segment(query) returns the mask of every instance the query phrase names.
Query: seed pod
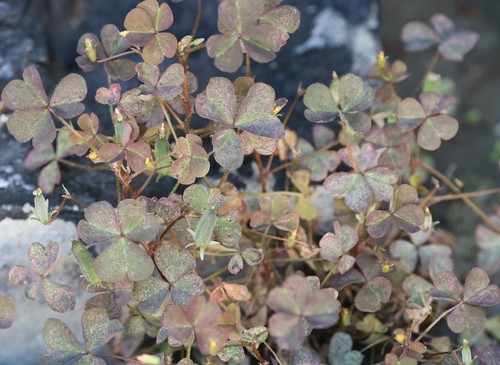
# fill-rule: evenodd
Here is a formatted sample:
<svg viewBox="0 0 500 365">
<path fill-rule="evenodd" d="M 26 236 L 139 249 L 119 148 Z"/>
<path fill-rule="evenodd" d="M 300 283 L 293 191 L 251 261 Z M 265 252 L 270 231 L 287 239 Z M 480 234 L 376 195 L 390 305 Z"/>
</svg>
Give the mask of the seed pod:
<svg viewBox="0 0 500 365">
<path fill-rule="evenodd" d="M 72 240 L 72 246 L 71 250 L 77 262 L 81 269 L 83 276 L 91 286 L 92 285 L 100 287 L 104 287 L 102 280 L 98 276 L 95 271 L 94 264 L 94 260 L 91 254 L 85 246 L 78 240 Z"/>
<path fill-rule="evenodd" d="M 200 259 L 203 260 L 204 258 L 204 252 L 205 248 L 209 245 L 217 244 L 217 242 L 211 240 L 213 233 L 217 220 L 216 208 L 212 206 L 207 209 L 203 214 L 196 227 L 195 231 L 189 230 L 193 237 L 194 241 L 191 245 L 193 244 L 200 249 Z"/>
</svg>

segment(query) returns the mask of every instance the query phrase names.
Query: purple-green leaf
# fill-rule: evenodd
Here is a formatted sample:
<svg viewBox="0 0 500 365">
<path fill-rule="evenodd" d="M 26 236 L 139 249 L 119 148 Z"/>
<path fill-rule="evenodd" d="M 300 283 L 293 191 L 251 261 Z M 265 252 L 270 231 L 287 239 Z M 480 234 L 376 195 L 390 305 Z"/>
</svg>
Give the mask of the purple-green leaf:
<svg viewBox="0 0 500 365">
<path fill-rule="evenodd" d="M 169 244 L 159 246 L 155 253 L 155 261 L 159 269 L 171 285 L 172 299 L 174 303 L 182 307 L 186 307 L 194 296 L 203 293 L 204 289 L 203 280 L 196 274 L 190 274 L 195 269 L 196 263 L 194 258 L 187 250 L 179 248 Z"/>
<path fill-rule="evenodd" d="M 350 335 L 344 332 L 336 332 L 332 337 L 330 341 L 328 355 L 329 363 L 332 365 L 359 365 L 362 363 L 364 356 L 362 353 L 356 350 L 352 350 L 353 341 Z"/>
<path fill-rule="evenodd" d="M 269 319 L 269 333 L 273 336 L 278 338 L 278 342 L 281 347 L 285 349 L 295 349 L 300 348 L 306 336 L 306 332 L 305 328 L 326 328 L 332 326 L 338 321 L 340 309 L 340 304 L 337 299 L 338 293 L 335 289 L 313 289 L 309 280 L 303 276 L 297 275 L 292 275 L 287 278 L 281 287 L 276 287 L 270 291 L 266 303 L 275 312 Z"/>
<path fill-rule="evenodd" d="M 406 51 L 418 51 L 426 49 L 437 43 L 438 43 L 439 39 L 435 32 L 429 26 L 422 22 L 418 21 L 413 21 L 406 24 L 403 28 L 401 34 L 401 38 L 405 44 Z"/>
<path fill-rule="evenodd" d="M 57 259 L 58 251 L 58 245 L 51 241 L 46 248 L 41 244 L 36 242 L 30 245 L 28 252 L 29 259 L 31 263 L 31 267 L 27 267 L 19 265 L 13 267 L 9 272 L 9 282 L 13 285 L 17 286 L 22 285 L 28 285 L 25 292 L 27 299 L 35 300 L 38 296 L 39 292 L 42 292 L 48 304 L 54 311 L 61 312 L 65 312 L 73 309 L 75 305 L 75 299 L 76 293 L 75 289 L 67 285 L 53 283 L 45 276 L 45 272 L 51 268 Z"/>
<path fill-rule="evenodd" d="M 251 227 L 258 230 L 263 230 L 268 226 L 272 225 L 281 230 L 292 232 L 298 227 L 299 221 L 299 216 L 295 213 L 291 213 L 293 209 L 293 205 L 290 198 L 282 195 L 275 196 L 262 196 L 259 201 L 261 210 L 253 213 L 250 223 Z"/>
<path fill-rule="evenodd" d="M 165 58 L 173 58 L 177 49 L 177 41 L 174 35 L 163 31 L 169 28 L 173 22 L 173 15 L 169 5 L 163 2 L 160 6 L 156 0 L 145 0 L 139 4 L 126 15 L 124 25 L 127 30 L 125 37 L 129 43 L 136 46 L 143 47 L 141 55 L 145 61 L 158 66 Z"/>
<path fill-rule="evenodd" d="M 196 101 L 196 112 L 202 117 L 222 124 L 231 125 L 233 124 L 233 119 L 236 113 L 236 96 L 233 84 L 230 80 L 220 77 L 215 77 L 210 79 L 205 91 L 197 96 Z"/>
<path fill-rule="evenodd" d="M 198 136 L 193 134 L 189 134 L 184 137 L 179 137 L 173 151 L 178 157 L 171 165 L 171 174 L 176 177 L 181 184 L 188 185 L 192 184 L 196 178 L 204 177 L 208 172 L 210 168 L 210 164 L 208 160 L 208 155 L 202 145 L 202 139 Z"/>
<path fill-rule="evenodd" d="M 448 315 L 447 320 L 448 325 L 451 330 L 456 333 L 460 333 L 468 330 L 477 333 L 483 330 L 486 323 L 486 318 L 482 311 L 476 307 L 487 306 L 493 306 L 500 303 L 500 290 L 496 284 L 489 284 L 489 278 L 486 272 L 480 268 L 473 268 L 466 277 L 464 287 L 462 287 L 454 274 L 450 271 L 444 271 L 435 276 L 433 280 L 435 288 L 431 289 L 430 293 L 436 299 L 440 299 L 454 302 L 456 305 L 455 309 Z"/>
<path fill-rule="evenodd" d="M 13 325 L 15 314 L 15 305 L 14 301 L 10 298 L 4 295 L 0 295 L 0 329 L 4 329 L 8 328 Z"/>
<path fill-rule="evenodd" d="M 456 30 L 453 21 L 443 14 L 436 14 L 431 17 L 430 22 L 432 28 L 426 24 L 419 21 L 410 22 L 404 26 L 401 34 L 401 38 L 405 44 L 405 48 L 409 51 L 418 51 L 426 49 L 435 44 L 438 44 L 438 50 L 445 60 L 456 62 L 462 61 L 465 54 L 474 48 L 479 38 L 477 33 L 465 30 Z"/>
<path fill-rule="evenodd" d="M 353 228 L 347 225 L 342 225 L 336 221 L 334 225 L 335 234 L 331 233 L 325 234 L 319 243 L 321 250 L 320 252 L 322 257 L 327 260 L 335 262 L 340 259 L 339 266 L 339 273 L 344 274 L 352 268 L 355 262 L 355 258 L 347 254 L 358 243 L 358 234 Z"/>
<path fill-rule="evenodd" d="M 230 170 L 234 170 L 238 168 L 243 164 L 244 153 L 239 137 L 233 129 L 225 129 L 212 134 L 212 143 L 214 150 L 214 159 L 224 168 Z"/>
<path fill-rule="evenodd" d="M 383 303 L 387 303 L 390 298 L 392 290 L 391 282 L 387 279 L 383 277 L 379 276 L 368 281 L 361 289 L 357 294 L 355 298 L 355 305 L 358 310 L 365 312 L 376 312 L 380 310 Z"/>
<path fill-rule="evenodd" d="M 100 64 L 104 63 L 104 68 L 107 74 L 113 80 L 119 79 L 125 81 L 131 79 L 135 74 L 135 63 L 127 59 L 118 59 L 114 58 L 109 60 L 103 61 L 104 60 L 117 55 L 128 49 L 130 45 L 124 37 L 120 35 L 120 32 L 116 26 L 112 24 L 107 24 L 101 29 L 100 40 L 95 34 L 87 33 L 81 36 L 78 42 L 77 51 L 80 55 L 76 59 L 77 64 L 86 72 L 92 71 L 98 68 Z"/>
<path fill-rule="evenodd" d="M 82 324 L 83 338 L 88 351 L 94 351 L 109 342 L 112 338 L 123 330 L 123 326 L 117 319 L 109 320 L 108 314 L 104 308 L 94 308 L 85 311 L 82 316 L 81 320 Z"/>
<path fill-rule="evenodd" d="M 43 330 L 43 341 L 50 347 L 42 353 L 40 359 L 40 364 L 64 364 L 70 360 L 77 359 L 81 357 L 85 354 L 85 350 L 69 327 L 61 320 L 53 318 L 48 318 L 45 323 Z"/>
</svg>

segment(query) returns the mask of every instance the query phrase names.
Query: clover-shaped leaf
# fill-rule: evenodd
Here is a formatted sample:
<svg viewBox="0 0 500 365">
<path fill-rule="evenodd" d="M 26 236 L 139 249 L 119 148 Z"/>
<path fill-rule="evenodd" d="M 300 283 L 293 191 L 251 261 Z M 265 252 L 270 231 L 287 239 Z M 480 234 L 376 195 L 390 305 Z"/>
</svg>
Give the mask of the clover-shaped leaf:
<svg viewBox="0 0 500 365">
<path fill-rule="evenodd" d="M 146 62 L 137 64 L 136 68 L 139 80 L 144 84 L 139 87 L 143 95 L 157 95 L 166 100 L 171 100 L 181 93 L 184 75 L 182 66 L 178 63 L 173 64 L 168 67 L 162 75 L 158 67 Z"/>
<path fill-rule="evenodd" d="M 366 283 L 357 294 L 355 298 L 355 305 L 358 310 L 365 312 L 376 312 L 380 310 L 383 303 L 387 303 L 390 298 L 392 290 L 391 282 L 387 279 L 381 276 L 377 276 Z"/>
<path fill-rule="evenodd" d="M 350 335 L 344 332 L 336 332 L 332 337 L 329 345 L 329 349 L 328 358 L 330 365 L 360 365 L 365 357 L 360 352 L 356 350 L 352 350 L 353 341 Z"/>
<path fill-rule="evenodd" d="M 192 184 L 196 178 L 204 177 L 208 172 L 210 168 L 210 164 L 208 160 L 208 155 L 206 151 L 203 147 L 201 138 L 199 136 L 192 134 L 187 134 L 186 137 L 179 137 L 173 151 L 177 155 L 177 159 L 171 164 L 171 174 L 176 177 L 181 184 L 188 185 Z"/>
<path fill-rule="evenodd" d="M 308 279 L 299 275 L 292 275 L 287 278 L 282 285 L 271 290 L 266 301 L 267 305 L 275 312 L 269 319 L 269 332 L 272 336 L 277 337 L 279 346 L 284 349 L 295 349 L 300 348 L 306 336 L 306 328 L 327 328 L 333 325 L 338 321 L 340 308 L 340 304 L 337 299 L 338 292 L 334 289 L 313 289 Z"/>
<path fill-rule="evenodd" d="M 299 139 L 296 148 L 298 152 L 299 166 L 307 169 L 311 172 L 310 176 L 311 180 L 316 182 L 323 181 L 329 173 L 335 170 L 340 163 L 340 159 L 336 151 L 329 150 L 321 151 L 317 151 L 325 144 L 333 140 L 335 135 L 332 130 L 322 125 L 315 125 L 313 128 L 313 134 L 314 148 L 309 142 L 304 139 Z M 302 158 L 305 156 L 314 152 L 316 152 L 306 158 Z"/>
<path fill-rule="evenodd" d="M 111 319 L 119 319 L 122 315 L 122 307 L 126 306 L 129 301 L 133 299 L 133 289 L 135 289 L 135 283 L 125 278 L 123 280 L 112 283 L 107 283 L 107 288 L 94 287 L 90 287 L 90 291 L 98 293 L 98 294 L 88 299 L 85 304 L 85 310 L 96 308 L 104 308 Z M 82 286 L 86 286 L 86 282 L 82 282 Z"/>
<path fill-rule="evenodd" d="M 489 284 L 490 280 L 486 272 L 480 268 L 473 268 L 466 277 L 464 286 L 463 288 L 455 275 L 449 271 L 445 271 L 438 274 L 433 280 L 435 288 L 431 289 L 430 293 L 437 300 L 446 300 L 455 303 L 455 309 L 448 315 L 447 320 L 448 327 L 455 333 L 460 333 L 468 330 L 474 333 L 479 333 L 484 327 L 486 323 L 486 318 L 483 312 L 477 307 L 486 307 L 496 305 L 500 303 L 500 290 L 496 284 Z"/>
<path fill-rule="evenodd" d="M 396 190 L 390 204 L 389 211 L 377 210 L 371 212 L 368 216 L 366 223 L 367 230 L 370 236 L 377 238 L 383 237 L 389 230 L 391 221 L 395 223 L 399 228 L 408 233 L 414 233 L 420 230 L 419 226 L 423 225 L 425 216 L 423 211 L 416 203 L 418 199 L 418 194 L 415 188 L 410 185 L 402 184 Z"/>
<path fill-rule="evenodd" d="M 127 50 L 130 46 L 129 42 L 121 35 L 117 27 L 112 24 L 107 24 L 101 29 L 100 40 L 94 33 L 87 33 L 81 36 L 78 42 L 77 51 L 80 55 L 76 59 L 77 63 L 83 71 L 88 72 L 92 71 L 98 68 L 100 64 L 104 64 L 104 68 L 107 75 L 113 80 L 119 79 L 125 81 L 131 79 L 135 74 L 135 63 L 127 59 L 119 59 L 114 57 Z"/>
<path fill-rule="evenodd" d="M 363 111 L 371 106 L 374 96 L 373 90 L 369 86 L 365 85 L 361 78 L 352 74 L 347 74 L 338 79 L 334 73 L 334 79 L 329 87 L 320 83 L 314 83 L 307 88 L 304 97 L 304 103 L 307 108 L 305 112 L 305 116 L 309 121 L 317 123 L 324 123 L 332 121 L 341 115 L 342 120 L 345 120 L 351 129 L 357 132 L 365 134 L 369 131 L 371 124 L 371 118 Z"/>
<path fill-rule="evenodd" d="M 50 270 L 56 261 L 59 250 L 57 243 L 50 241 L 46 248 L 41 244 L 37 242 L 32 243 L 28 250 L 28 257 L 32 267 L 27 267 L 20 265 L 14 266 L 9 273 L 9 282 L 13 285 L 17 286 L 22 285 L 28 285 L 25 292 L 27 299 L 36 300 L 41 290 L 46 301 L 53 310 L 59 312 L 65 312 L 73 309 L 75 305 L 75 289 L 67 285 L 53 283 L 46 277 L 45 273 Z"/>
<path fill-rule="evenodd" d="M 355 229 L 347 225 L 341 225 L 337 220 L 334 225 L 335 234 L 330 232 L 325 234 L 319 243 L 321 249 L 320 253 L 323 258 L 329 261 L 337 262 L 339 259 L 338 268 L 339 273 L 343 275 L 352 268 L 355 262 L 355 258 L 347 253 L 357 244 L 359 238 Z"/>
<path fill-rule="evenodd" d="M 227 339 L 227 330 L 220 326 L 221 316 L 221 311 L 218 305 L 214 302 L 205 300 L 204 296 L 196 296 L 185 309 L 178 306 L 173 306 L 166 314 L 163 321 L 163 326 L 168 330 L 168 335 L 169 343 L 182 344 L 187 344 L 193 341 L 194 338 L 198 347 L 203 354 L 210 354 L 215 355 L 219 349 L 221 349 Z"/>
<path fill-rule="evenodd" d="M 358 172 L 337 172 L 330 175 L 326 178 L 324 184 L 327 191 L 336 199 L 344 198 L 346 205 L 352 210 L 356 212 L 363 212 L 371 206 L 374 200 L 388 201 L 392 198 L 393 192 L 393 186 L 398 180 L 398 175 L 393 171 L 384 167 L 375 167 L 378 155 L 370 144 L 364 144 L 361 148 L 354 146 L 351 147 L 352 153 L 359 170 Z M 350 157 L 346 150 L 342 149 L 339 153 L 343 161 L 348 164 L 351 164 Z"/>
<path fill-rule="evenodd" d="M 169 244 L 167 245 L 162 245 L 155 251 L 155 261 L 159 270 L 169 282 L 172 296 L 172 301 L 177 305 L 183 307 L 187 306 L 195 295 L 202 294 L 204 290 L 203 280 L 196 274 L 192 273 L 196 265 L 195 259 L 187 250 L 176 247 Z"/>
<path fill-rule="evenodd" d="M 153 315 L 160 309 L 168 295 L 170 287 L 169 283 L 155 277 L 149 277 L 148 279 L 141 281 L 134 282 L 133 295 L 133 299 L 139 303 L 137 309 L 141 311 L 141 313 Z"/>
<path fill-rule="evenodd" d="M 293 232 L 299 226 L 299 218 L 297 214 L 292 212 L 293 210 L 293 205 L 292 201 L 289 197 L 280 195 L 271 196 L 267 195 L 260 198 L 259 202 L 261 210 L 254 213 L 251 218 L 250 225 L 253 228 L 259 230 L 263 230 L 272 225 L 278 229 L 289 232 Z"/>
<path fill-rule="evenodd" d="M 123 126 L 123 132 L 121 138 L 120 144 L 110 142 L 102 145 L 99 150 L 98 154 L 100 162 L 113 163 L 125 159 L 132 170 L 138 173 L 142 172 L 147 168 L 146 161 L 151 158 L 151 148 L 149 144 L 143 141 L 134 141 L 135 137 L 133 127 L 130 123 L 118 122 L 116 124 L 121 123 Z"/>
<path fill-rule="evenodd" d="M 78 361 L 78 364 L 89 364 L 102 365 L 106 362 L 94 353 L 107 343 L 116 335 L 122 331 L 123 327 L 119 321 L 115 319 L 110 321 L 107 312 L 102 308 L 94 308 L 84 311 L 81 319 L 84 343 L 86 345 L 82 345 L 72 331 L 63 321 L 53 318 L 49 318 L 45 323 L 43 331 L 43 337 L 44 341 L 49 347 L 40 355 L 40 364 L 45 365 L 60 365 Z"/>
<path fill-rule="evenodd" d="M 438 51 L 446 60 L 456 62 L 462 61 L 465 54 L 474 48 L 480 36 L 475 32 L 464 30 L 456 30 L 452 20 L 442 14 L 436 14 L 431 17 L 430 21 L 432 28 L 420 21 L 413 21 L 406 24 L 403 28 L 401 34 L 401 38 L 405 44 L 405 48 L 409 51 L 418 51 L 426 49 L 436 44 L 439 44 Z"/>
<path fill-rule="evenodd" d="M 159 65 L 165 58 L 171 58 L 175 55 L 177 48 L 177 38 L 172 34 L 164 31 L 172 26 L 173 20 L 173 15 L 169 5 L 163 2 L 160 6 L 156 0 L 146 0 L 141 2 L 127 14 L 124 24 L 127 31 L 122 33 L 130 44 L 141 47 L 143 47 L 141 54 L 145 61 L 154 65 Z"/>
<path fill-rule="evenodd" d="M 298 28 L 300 21 L 300 12 L 293 6 L 283 6 L 275 7 L 281 2 L 265 3 L 265 7 L 262 0 L 224 0 L 219 5 L 218 12 L 219 16 L 218 23 L 218 29 L 223 34 L 211 36 L 207 41 L 207 52 L 210 57 L 215 59 L 215 66 L 220 70 L 226 72 L 234 72 L 240 67 L 243 61 L 243 54 L 246 53 L 254 60 L 261 63 L 271 62 L 276 56 L 275 52 L 279 51 L 289 38 L 288 33 L 293 33 Z"/>
<path fill-rule="evenodd" d="M 79 117 L 77 121 L 77 125 L 82 129 L 78 131 L 78 136 L 74 133 L 69 133 L 69 140 L 73 146 L 73 153 L 78 156 L 83 156 L 87 152 L 89 148 L 88 144 L 92 145 L 98 149 L 104 144 L 108 142 L 107 138 L 102 133 L 98 133 L 99 127 L 99 119 L 97 115 L 93 113 L 89 114 L 83 114 Z"/>
<path fill-rule="evenodd" d="M 417 142 L 423 148 L 429 150 L 437 150 L 441 144 L 441 140 L 448 140 L 454 137 L 458 130 L 458 121 L 454 118 L 444 113 L 444 111 L 455 103 L 455 98 L 450 96 L 444 96 L 434 93 L 424 93 L 419 98 L 420 102 L 413 98 L 406 98 L 399 104 L 397 112 L 399 126 L 404 130 L 409 130 L 414 129 L 420 126 L 417 136 Z"/>
<path fill-rule="evenodd" d="M 147 213 L 146 203 L 142 200 L 127 199 L 120 201 L 116 209 L 112 207 L 110 203 L 103 201 L 92 204 L 85 211 L 85 220 L 80 221 L 77 228 L 79 237 L 84 241 L 90 244 L 101 244 L 110 243 L 109 247 L 95 259 L 95 268 L 98 275 L 103 281 L 116 282 L 126 276 L 133 281 L 143 280 L 150 276 L 154 268 L 153 261 L 145 251 L 138 246 L 136 242 L 147 242 L 154 239 L 159 229 L 159 221 L 157 217 Z"/>
<path fill-rule="evenodd" d="M 212 136 L 212 143 L 214 147 L 214 156 L 216 160 L 222 167 L 232 170 L 241 166 L 243 162 L 244 149 L 240 138 L 234 129 L 238 128 L 255 136 L 275 139 L 282 138 L 284 134 L 284 127 L 280 121 L 274 113 L 275 93 L 271 87 L 262 83 L 256 83 L 251 85 L 241 102 L 237 102 L 237 91 L 231 81 L 225 78 L 215 77 L 210 79 L 205 91 L 196 97 L 196 111 L 201 117 L 217 122 L 217 130 Z"/>
<path fill-rule="evenodd" d="M 480 250 L 478 257 L 478 263 L 487 273 L 493 274 L 497 272 L 500 267 L 500 234 L 487 227 L 484 225 L 478 225 L 475 232 L 476 242 Z M 489 218 L 500 227 L 500 210 L 499 208 L 496 215 Z"/>
<path fill-rule="evenodd" d="M 20 144 L 32 140 L 34 149 L 49 145 L 56 137 L 56 129 L 51 114 L 64 118 L 74 118 L 83 112 L 85 108 L 80 102 L 86 97 L 87 89 L 86 83 L 82 76 L 73 73 L 64 77 L 56 87 L 50 100 L 45 93 L 39 72 L 33 67 L 27 67 L 23 73 L 23 80 L 14 80 L 8 83 L 2 92 L 1 100 L 5 107 L 14 111 L 7 121 L 7 128 Z"/>
<path fill-rule="evenodd" d="M 142 95 L 148 95 L 152 100 L 144 100 L 144 104 L 147 112 L 137 118 L 138 123 L 146 123 L 146 127 L 152 127 L 158 124 L 164 119 L 164 115 L 161 104 L 163 99 L 169 101 L 180 95 L 183 89 L 182 87 L 184 76 L 183 67 L 177 63 L 170 65 L 162 75 L 157 66 L 145 62 L 141 62 L 136 66 L 137 74 L 139 79 L 143 84 L 139 87 Z"/>
<path fill-rule="evenodd" d="M 0 295 L 0 329 L 4 329 L 8 328 L 12 325 L 14 321 L 15 305 L 14 301 L 10 298 L 4 295 Z"/>
<path fill-rule="evenodd" d="M 219 209 L 223 202 L 223 198 L 219 190 L 214 188 L 209 189 L 203 185 L 198 184 L 194 184 L 185 189 L 183 196 L 183 201 L 188 204 L 191 209 L 200 214 L 206 211 L 208 208 L 213 206 L 215 209 Z"/>
<path fill-rule="evenodd" d="M 67 130 L 62 130 L 57 134 L 56 147 L 56 152 L 51 144 L 47 146 L 32 150 L 28 154 L 24 163 L 25 168 L 28 170 L 35 170 L 43 166 L 38 177 L 38 185 L 44 193 L 48 194 L 53 192 L 55 186 L 61 182 L 61 173 L 59 167 L 58 159 L 63 158 L 72 154 L 72 146 L 70 138 L 70 132 Z"/>
<path fill-rule="evenodd" d="M 384 151 L 380 155 L 376 164 L 380 167 L 387 167 L 394 170 L 400 170 L 405 168 L 409 165 L 411 156 L 410 151 L 410 145 L 415 137 L 413 131 L 404 131 L 396 124 L 386 124 L 383 128 L 374 125 L 368 133 L 364 136 L 364 140 L 376 146 L 383 147 Z"/>
</svg>

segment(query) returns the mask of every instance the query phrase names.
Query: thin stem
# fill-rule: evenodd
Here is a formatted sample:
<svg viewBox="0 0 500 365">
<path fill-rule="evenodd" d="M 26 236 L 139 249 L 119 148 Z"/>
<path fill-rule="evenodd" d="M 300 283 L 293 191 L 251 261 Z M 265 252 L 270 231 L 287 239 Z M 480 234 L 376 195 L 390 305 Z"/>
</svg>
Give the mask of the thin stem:
<svg viewBox="0 0 500 365">
<path fill-rule="evenodd" d="M 229 170 L 225 169 L 223 175 L 222 175 L 220 180 L 217 186 L 218 189 L 222 188 L 221 187 L 225 182 L 226 181 L 229 174 Z"/>
<path fill-rule="evenodd" d="M 71 195 L 63 195 L 63 197 L 68 199 L 68 200 L 72 201 L 80 206 L 84 208 L 87 208 L 87 205 L 81 201 L 75 198 Z"/>
<path fill-rule="evenodd" d="M 47 277 L 53 270 L 60 266 L 69 259 L 73 257 L 73 254 L 71 253 L 69 254 L 63 258 L 57 261 L 51 266 L 43 273 L 43 277 Z"/>
<path fill-rule="evenodd" d="M 186 53 L 184 54 L 188 55 L 197 51 L 201 49 L 207 48 L 206 47 L 206 43 L 204 43 L 197 46 L 190 48 L 184 52 Z"/>
<path fill-rule="evenodd" d="M 304 91 L 301 86 L 300 84 L 298 88 L 298 89 L 293 101 L 284 118 L 283 119 L 283 125 L 286 129 L 286 126 L 297 104 L 300 99 L 304 95 Z M 266 174 L 266 180 L 269 175 L 270 175 L 270 171 L 273 160 L 275 155 L 273 153 L 269 158 L 267 162 L 265 170 Z"/>
<path fill-rule="evenodd" d="M 497 226 L 486 213 L 485 213 L 474 203 L 466 196 L 459 197 L 479 216 L 486 222 L 489 224 L 492 229 L 498 233 L 500 233 L 500 227 Z M 444 182 L 448 186 L 452 189 L 455 193 L 460 194 L 460 189 L 449 179 L 444 175 L 435 169 L 421 161 L 420 160 L 419 165 Z"/>
<path fill-rule="evenodd" d="M 175 141 L 177 142 L 177 136 L 175 132 L 175 130 L 172 124 L 170 116 L 165 107 L 170 108 L 170 107 L 166 101 L 165 100 L 161 100 L 163 101 L 160 103 L 163 112 L 167 121 L 167 123 L 170 129 Z"/>
<path fill-rule="evenodd" d="M 111 56 L 103 59 L 97 60 L 96 59 L 95 63 L 104 63 L 111 60 L 121 57 L 131 54 L 138 53 L 137 50 L 131 50 L 129 51 L 128 51 Z"/>
<path fill-rule="evenodd" d="M 359 351 L 362 353 L 371 348 L 375 346 L 388 340 L 389 338 L 390 337 L 386 336 L 368 345 Z"/>
<path fill-rule="evenodd" d="M 222 268 L 211 274 L 203 279 L 204 282 L 207 282 L 218 276 L 223 273 L 228 269 L 226 268 L 228 267 L 224 266 Z"/>
<path fill-rule="evenodd" d="M 463 304 L 463 302 L 461 302 L 450 308 L 444 312 L 439 316 L 415 339 L 415 342 L 419 342 L 438 322 L 448 314 L 450 313 L 459 306 Z"/>
<path fill-rule="evenodd" d="M 190 359 L 191 356 L 192 342 L 190 342 L 187 347 L 186 356 L 187 359 Z"/>
<path fill-rule="evenodd" d="M 168 195 L 168 199 L 169 198 L 174 194 L 178 187 L 179 187 L 180 183 L 179 181 L 176 181 L 176 183 Z"/>
<path fill-rule="evenodd" d="M 162 233 L 159 238 L 160 242 L 162 240 L 169 231 L 177 222 L 183 218 L 184 218 L 184 214 L 181 214 L 181 215 L 172 221 L 166 228 Z"/>
<path fill-rule="evenodd" d="M 79 132 L 73 128 L 73 126 L 64 119 L 58 115 L 51 109 L 49 107 L 49 109 L 54 116 L 63 124 L 84 143 L 93 151 L 97 153 L 98 153 L 98 149 L 91 143 L 87 140 L 83 138 Z"/>
<path fill-rule="evenodd" d="M 277 365 L 283 365 L 283 364 L 278 356 L 273 350 L 270 346 L 265 340 L 263 343 L 268 349 L 274 357 L 275 358 L 277 363 L 279 364 Z"/>
<path fill-rule="evenodd" d="M 197 5 L 197 13 L 193 27 L 191 35 L 192 39 L 194 39 L 196 35 L 199 25 L 202 13 L 202 0 L 198 0 Z"/>
<path fill-rule="evenodd" d="M 320 288 L 325 287 L 323 286 L 327 283 L 331 276 L 332 276 L 338 272 L 338 262 L 332 266 L 332 267 L 322 281 L 320 285 Z"/>
<path fill-rule="evenodd" d="M 116 178 L 115 187 L 116 187 L 117 197 L 117 201 L 118 203 L 122 200 L 121 189 L 120 181 L 117 176 Z"/>
<path fill-rule="evenodd" d="M 205 176 L 203 177 L 202 178 L 207 185 L 210 189 L 214 187 L 210 180 Z"/>
<path fill-rule="evenodd" d="M 140 196 L 140 195 L 149 184 L 151 181 L 154 175 L 154 173 L 151 173 L 146 180 L 138 190 L 134 192 L 134 196 L 136 197 Z"/>
<path fill-rule="evenodd" d="M 480 197 L 489 195 L 500 194 L 500 188 L 492 188 L 494 189 L 489 189 L 480 191 L 464 193 L 452 194 L 447 194 L 445 195 L 432 197 L 430 200 L 429 206 L 444 201 L 460 199 L 462 199 L 465 197 Z"/>
<path fill-rule="evenodd" d="M 351 163 L 353 169 L 357 174 L 359 171 L 356 162 L 353 155 L 350 143 L 347 132 L 347 122 L 342 112 L 338 112 L 341 119 L 342 129 L 342 131 L 346 145 L 346 148 L 348 152 Z"/>
<path fill-rule="evenodd" d="M 57 211 L 51 218 L 47 223 L 47 225 L 50 225 L 59 215 L 66 202 L 69 199 L 66 197 L 64 197 L 60 205 L 59 206 Z"/>
<path fill-rule="evenodd" d="M 98 166 L 100 165 L 94 166 L 90 165 L 85 165 L 67 160 L 63 158 L 57 158 L 57 161 L 63 164 L 76 168 L 89 171 L 108 171 L 110 170 L 108 166 Z"/>
<path fill-rule="evenodd" d="M 249 52 L 245 53 L 245 76 L 247 77 L 251 77 L 251 62 Z"/>
<path fill-rule="evenodd" d="M 438 49 L 437 49 L 429 63 L 426 70 L 423 75 L 412 94 L 417 97 L 419 91 L 421 90 L 426 79 L 429 73 L 433 70 L 440 58 L 440 54 Z"/>
<path fill-rule="evenodd" d="M 301 157 L 299 161 L 303 161 L 313 157 L 319 153 L 335 146 L 339 143 L 338 140 L 335 140 L 330 142 L 322 147 Z M 273 174 L 294 164 L 297 161 L 290 161 L 288 162 L 283 164 L 269 171 L 269 174 Z"/>
<path fill-rule="evenodd" d="M 262 159 L 260 155 L 257 151 L 254 150 L 254 156 L 257 163 L 259 173 L 261 180 L 261 188 L 262 192 L 266 192 L 266 180 L 267 180 L 263 165 Z"/>
</svg>

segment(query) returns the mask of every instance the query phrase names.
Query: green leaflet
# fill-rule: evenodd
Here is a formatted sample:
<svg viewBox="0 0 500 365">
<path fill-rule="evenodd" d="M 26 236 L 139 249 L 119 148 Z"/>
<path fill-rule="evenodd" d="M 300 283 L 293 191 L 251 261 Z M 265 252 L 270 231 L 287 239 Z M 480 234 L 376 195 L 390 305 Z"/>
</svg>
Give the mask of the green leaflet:
<svg viewBox="0 0 500 365">
<path fill-rule="evenodd" d="M 195 231 L 188 230 L 194 238 L 194 242 L 186 247 L 188 247 L 195 244 L 200 249 L 200 259 L 203 260 L 204 258 L 204 251 L 207 246 L 217 244 L 219 243 L 211 240 L 216 223 L 218 218 L 217 219 L 216 209 L 212 206 L 207 209 L 203 214 L 196 227 Z"/>
<path fill-rule="evenodd" d="M 86 247 L 78 240 L 72 240 L 72 246 L 71 250 L 76 260 L 82 271 L 83 276 L 91 286 L 92 285 L 100 287 L 104 287 L 102 280 L 98 277 L 95 271 L 94 264 L 94 260 L 92 256 Z"/>
</svg>

